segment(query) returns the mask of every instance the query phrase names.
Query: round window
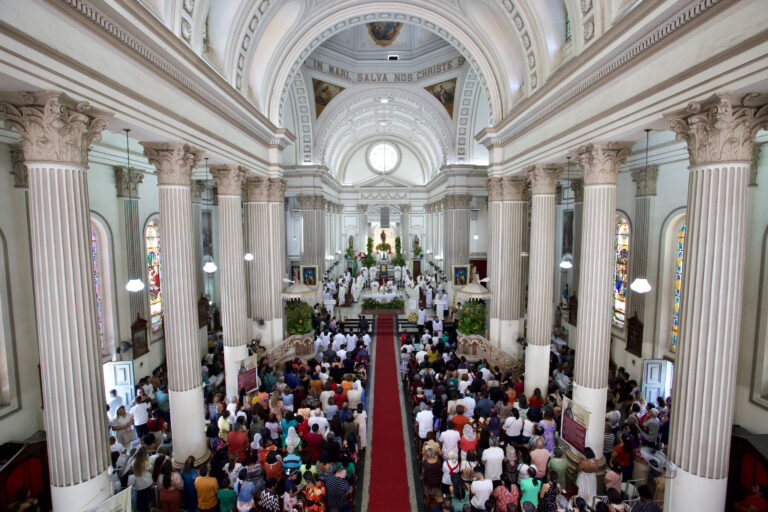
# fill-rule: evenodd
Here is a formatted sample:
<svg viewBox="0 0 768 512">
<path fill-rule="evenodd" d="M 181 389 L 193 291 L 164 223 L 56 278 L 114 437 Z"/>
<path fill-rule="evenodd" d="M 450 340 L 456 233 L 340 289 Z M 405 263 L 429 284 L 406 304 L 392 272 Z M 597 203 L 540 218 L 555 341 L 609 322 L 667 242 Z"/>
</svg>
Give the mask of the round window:
<svg viewBox="0 0 768 512">
<path fill-rule="evenodd" d="M 390 143 L 386 142 L 380 142 L 373 145 L 369 150 L 368 157 L 369 165 L 376 171 L 382 173 L 388 173 L 394 170 L 399 163 L 400 157 L 397 147 Z"/>
</svg>

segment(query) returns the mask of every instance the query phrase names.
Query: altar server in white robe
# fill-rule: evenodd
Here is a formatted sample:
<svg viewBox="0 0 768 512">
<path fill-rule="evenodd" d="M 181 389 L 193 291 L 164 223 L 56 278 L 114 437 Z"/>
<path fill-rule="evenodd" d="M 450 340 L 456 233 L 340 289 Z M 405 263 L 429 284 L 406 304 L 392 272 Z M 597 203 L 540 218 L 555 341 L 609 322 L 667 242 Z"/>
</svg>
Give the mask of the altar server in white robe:
<svg viewBox="0 0 768 512">
<path fill-rule="evenodd" d="M 333 341 L 332 347 L 334 351 L 338 352 L 346 343 L 346 338 L 344 334 L 339 332 L 334 336 Z"/>
<path fill-rule="evenodd" d="M 353 281 L 353 283 L 351 289 L 352 297 L 354 302 L 358 302 L 359 297 L 361 288 L 360 282 L 360 278 L 358 278 L 358 281 Z"/>
<path fill-rule="evenodd" d="M 418 325 L 420 336 L 423 332 L 423 331 L 426 319 L 426 313 L 423 307 L 422 308 L 421 306 L 417 312 L 417 327 Z"/>
<path fill-rule="evenodd" d="M 395 266 L 394 269 L 394 277 L 396 282 L 398 282 L 401 280 L 402 276 L 402 271 L 400 266 Z"/>
<path fill-rule="evenodd" d="M 341 306 L 346 305 L 346 301 L 347 287 L 344 281 L 342 281 L 342 283 L 339 288 L 338 301 L 339 306 Z"/>
<path fill-rule="evenodd" d="M 439 316 L 435 316 L 433 320 L 433 331 L 434 335 L 438 337 L 438 338 L 442 336 L 443 330 L 443 323 L 440 317 Z"/>
<path fill-rule="evenodd" d="M 366 333 L 362 336 L 362 340 L 364 343 L 367 351 L 369 350 L 369 346 L 371 341 L 371 339 L 368 333 Z"/>
<path fill-rule="evenodd" d="M 328 346 L 330 345 L 331 339 L 330 331 L 329 331 L 327 326 L 324 330 L 321 334 L 321 335 L 323 342 L 324 350 L 327 350 Z"/>
<path fill-rule="evenodd" d="M 363 277 L 364 283 L 367 283 L 369 274 L 368 268 L 367 267 L 363 267 L 361 271 L 361 276 Z"/>
<path fill-rule="evenodd" d="M 378 293 L 379 288 L 379 284 L 378 281 L 374 280 L 372 280 L 371 285 L 371 289 L 373 293 Z"/>
<path fill-rule="evenodd" d="M 358 338 L 357 335 L 351 333 L 346 335 L 346 349 L 349 353 L 355 349 Z"/>
<path fill-rule="evenodd" d="M 432 302 L 433 296 L 432 287 L 428 286 L 425 293 L 426 297 L 426 305 L 427 309 L 431 309 L 433 305 Z"/>
</svg>

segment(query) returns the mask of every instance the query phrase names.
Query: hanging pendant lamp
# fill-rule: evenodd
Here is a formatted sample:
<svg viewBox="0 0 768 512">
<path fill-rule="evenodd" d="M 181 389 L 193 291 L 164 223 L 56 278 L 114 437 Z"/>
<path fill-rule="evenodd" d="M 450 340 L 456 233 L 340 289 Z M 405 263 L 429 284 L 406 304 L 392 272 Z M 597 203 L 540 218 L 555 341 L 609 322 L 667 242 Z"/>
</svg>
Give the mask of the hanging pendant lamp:
<svg viewBox="0 0 768 512">
<path fill-rule="evenodd" d="M 565 253 L 562 257 L 559 267 L 564 270 L 570 270 L 573 266 L 573 256 L 569 253 Z M 571 157 L 569 156 L 565 158 L 567 158 L 567 173 L 568 189 L 571 185 L 570 178 L 570 161 Z M 566 201 L 566 208 L 568 206 Z"/>
<path fill-rule="evenodd" d="M 134 225 L 133 220 L 132 191 L 131 175 L 132 175 L 130 164 L 129 135 L 130 129 L 126 128 L 124 130 L 126 134 L 126 148 L 127 168 L 128 178 L 129 200 L 129 216 L 128 220 L 130 228 L 132 229 Z M 129 267 L 129 279 L 125 287 L 128 292 L 133 293 L 140 292 L 145 288 L 145 284 L 138 276 L 130 275 L 131 270 Z"/>
<path fill-rule="evenodd" d="M 637 293 L 643 294 L 651 291 L 652 287 L 648 280 L 643 275 L 636 277 L 630 285 L 631 290 Z M 647 188 L 648 174 L 648 166 L 649 134 L 652 129 L 645 129 L 646 135 L 645 162 L 645 182 Z"/>
<path fill-rule="evenodd" d="M 205 255 L 203 259 L 204 260 L 204 264 L 202 268 L 203 271 L 209 274 L 215 273 L 218 268 L 215 263 L 212 255 Z M 205 158 L 206 182 L 208 178 L 208 158 Z M 208 207 L 210 211 L 212 204 L 212 197 Z"/>
</svg>

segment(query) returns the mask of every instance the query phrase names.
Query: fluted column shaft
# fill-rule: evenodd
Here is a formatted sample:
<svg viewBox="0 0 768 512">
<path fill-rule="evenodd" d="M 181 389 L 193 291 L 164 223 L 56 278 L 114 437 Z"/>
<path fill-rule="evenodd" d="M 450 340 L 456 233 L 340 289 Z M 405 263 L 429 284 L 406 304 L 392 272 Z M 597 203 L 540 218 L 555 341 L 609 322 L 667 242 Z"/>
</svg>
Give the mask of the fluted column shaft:
<svg viewBox="0 0 768 512">
<path fill-rule="evenodd" d="M 245 169 L 234 165 L 212 167 L 211 172 L 218 187 L 219 195 L 219 218 L 220 262 L 219 269 L 221 281 L 221 307 L 224 351 L 225 379 L 227 397 L 238 396 L 238 380 L 239 361 L 246 358 L 248 354 L 247 345 L 250 338 L 247 322 L 244 249 L 242 224 L 241 201 L 242 182 L 245 178 Z"/>
<path fill-rule="evenodd" d="M 302 223 L 302 251 L 300 260 L 302 265 L 317 265 L 320 273 L 324 267 L 325 249 L 325 227 L 323 205 L 325 200 L 320 196 L 297 196 Z"/>
<path fill-rule="evenodd" d="M 143 173 L 123 167 L 115 167 L 115 179 L 117 187 L 117 196 L 121 201 L 126 248 L 125 246 L 126 261 L 129 279 L 139 279 L 146 281 L 144 270 L 143 238 L 141 231 L 138 204 L 138 186 L 143 180 Z M 134 322 L 138 317 L 147 318 L 146 312 L 145 287 L 142 291 L 129 293 L 130 317 L 130 323 Z"/>
<path fill-rule="evenodd" d="M 5 126 L 19 131 L 29 186 L 29 221 L 35 307 L 52 501 L 55 510 L 87 510 L 112 495 L 108 473 L 109 453 L 104 402 L 101 354 L 96 319 L 96 308 L 92 261 L 87 178 L 88 153 L 91 142 L 98 139 L 110 116 L 55 91 L 42 91 L 33 93 L 0 93 L 0 117 L 5 118 Z"/>
<path fill-rule="evenodd" d="M 453 265 L 464 265 L 469 263 L 469 230 L 470 226 L 469 211 L 471 196 L 464 194 L 446 195 L 444 199 L 446 205 L 443 224 L 443 241 L 444 270 L 447 275 L 451 275 Z"/>
<path fill-rule="evenodd" d="M 195 263 L 195 277 L 197 293 L 195 297 L 199 297 L 205 293 L 204 276 L 202 269 L 203 264 L 202 229 L 202 194 L 205 189 L 205 182 L 200 180 L 192 181 L 191 190 L 192 211 L 193 233 L 193 244 Z"/>
<path fill-rule="evenodd" d="M 528 346 L 526 352 L 526 365 L 525 392 L 527 396 L 531 396 L 536 388 L 546 394 L 548 379 L 550 345 L 551 341 L 554 278 L 555 222 L 555 190 L 561 169 L 559 166 L 537 165 L 528 169 L 528 178 L 531 184 L 532 202 L 529 275 L 528 312 Z"/>
<path fill-rule="evenodd" d="M 735 388 L 735 373 L 739 351 L 746 224 L 747 192 L 754 137 L 758 130 L 768 128 L 768 95 L 750 95 L 743 97 L 723 95 L 713 97 L 704 102 L 691 104 L 686 110 L 671 115 L 671 129 L 688 144 L 690 166 L 681 298 L 680 342 L 678 346 L 673 389 L 674 413 L 672 417 L 669 457 L 678 467 L 677 479 L 670 481 L 665 509 L 682 510 L 687 506 L 697 510 L 722 510 L 725 505 Z"/>
<path fill-rule="evenodd" d="M 145 156 L 157 169 L 160 217 L 163 240 L 163 281 L 166 361 L 168 368 L 168 382 L 173 430 L 173 453 L 175 461 L 184 461 L 190 454 L 200 463 L 207 459 L 209 455 L 203 431 L 204 425 L 202 395 L 202 383 L 197 344 L 197 323 L 195 263 L 192 223 L 191 194 L 190 186 L 192 170 L 201 157 L 201 152 L 183 143 L 159 143 L 143 142 Z"/>
<path fill-rule="evenodd" d="M 489 226 L 488 269 L 489 285 L 492 295 L 489 305 L 490 312 L 489 319 L 490 330 L 489 334 L 491 343 L 508 353 L 515 353 L 518 345 L 514 341 L 522 334 L 523 328 L 522 312 L 523 283 L 523 272 L 522 257 L 525 227 L 527 220 L 527 181 L 521 177 L 490 178 L 488 183 L 489 199 Z"/>
<path fill-rule="evenodd" d="M 580 179 L 571 181 L 571 187 L 574 199 L 574 210 L 573 229 L 574 233 L 573 244 L 573 264 L 571 280 L 571 295 L 578 296 L 581 261 L 581 256 L 583 216 L 583 183 Z M 574 312 L 569 312 L 570 316 Z"/>
<path fill-rule="evenodd" d="M 643 168 L 632 170 L 632 176 L 636 186 L 635 211 L 632 234 L 631 258 L 629 260 L 629 283 L 633 282 L 636 277 L 647 277 L 649 226 L 656 193 L 656 181 L 658 174 L 658 166 L 650 166 L 647 170 Z M 627 319 L 636 315 L 645 325 L 644 313 L 645 309 L 645 294 L 636 293 L 630 290 Z"/>
<path fill-rule="evenodd" d="M 581 254 L 579 315 L 577 330 L 578 347 L 576 353 L 574 379 L 574 400 L 581 403 L 591 413 L 585 442 L 599 457 L 603 449 L 604 420 L 607 395 L 607 380 L 610 344 L 611 313 L 611 285 L 617 180 L 619 167 L 629 154 L 632 142 L 590 144 L 579 149 L 576 156 L 584 172 L 584 197 Z"/>
</svg>

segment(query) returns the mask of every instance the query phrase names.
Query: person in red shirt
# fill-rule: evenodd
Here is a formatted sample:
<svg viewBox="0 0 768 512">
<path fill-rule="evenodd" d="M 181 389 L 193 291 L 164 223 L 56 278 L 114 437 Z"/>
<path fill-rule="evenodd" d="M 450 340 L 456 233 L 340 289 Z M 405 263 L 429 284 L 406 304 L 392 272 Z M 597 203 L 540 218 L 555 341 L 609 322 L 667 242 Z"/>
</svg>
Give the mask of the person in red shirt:
<svg viewBox="0 0 768 512">
<path fill-rule="evenodd" d="M 306 436 L 309 432 L 309 426 L 308 421 L 304 419 L 302 415 L 297 415 L 295 418 L 298 422 L 295 428 L 297 433 L 302 440 L 306 438 Z"/>
<path fill-rule="evenodd" d="M 519 395 L 523 394 L 524 388 L 524 383 L 522 377 L 523 376 L 518 375 L 516 381 L 513 386 L 514 388 L 515 393 L 519 396 Z"/>
<path fill-rule="evenodd" d="M 307 451 L 312 463 L 314 463 L 318 460 L 322 450 L 322 446 L 323 438 L 321 434 L 319 434 L 319 423 L 314 423 L 311 430 L 305 437 L 305 443 Z"/>
<path fill-rule="evenodd" d="M 465 410 L 465 406 L 463 404 L 459 404 L 456 408 L 457 415 L 451 418 L 455 430 L 461 434 L 463 431 L 464 427 L 470 420 L 463 414 Z"/>
<path fill-rule="evenodd" d="M 334 401 L 336 406 L 341 410 L 344 402 L 347 402 L 347 396 L 340 387 L 336 389 L 336 393 L 334 396 Z"/>
<path fill-rule="evenodd" d="M 248 436 L 243 430 L 242 424 L 236 423 L 233 431 L 229 433 L 227 438 L 228 448 L 228 454 L 237 453 L 237 462 L 243 463 L 245 459 L 245 450 L 249 443 Z"/>
</svg>

